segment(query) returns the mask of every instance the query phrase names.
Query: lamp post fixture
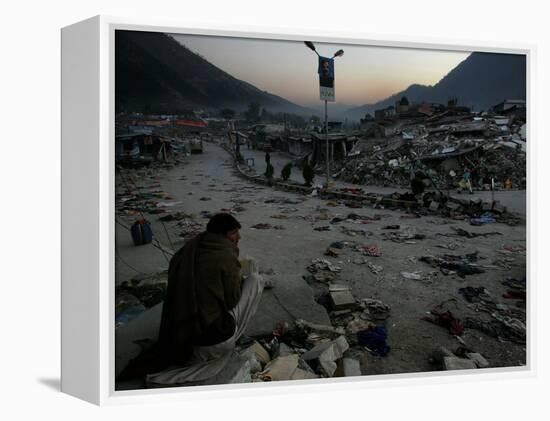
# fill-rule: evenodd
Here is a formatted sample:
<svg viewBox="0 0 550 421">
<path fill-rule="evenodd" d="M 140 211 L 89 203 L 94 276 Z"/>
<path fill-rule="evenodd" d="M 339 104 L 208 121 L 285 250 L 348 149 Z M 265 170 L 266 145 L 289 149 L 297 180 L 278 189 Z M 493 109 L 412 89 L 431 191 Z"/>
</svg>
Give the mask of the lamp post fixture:
<svg viewBox="0 0 550 421">
<path fill-rule="evenodd" d="M 329 153 L 328 130 L 328 122 L 327 103 L 328 101 L 325 97 L 324 101 L 325 105 L 325 133 L 326 155 L 326 183 L 325 187 L 328 191 L 329 185 L 330 172 L 329 161 Z M 318 57 L 321 58 L 314 45 L 311 41 L 304 41 L 304 44 L 310 49 L 317 54 Z M 343 56 L 345 50 L 340 49 L 332 56 L 331 60 L 337 57 Z"/>
</svg>

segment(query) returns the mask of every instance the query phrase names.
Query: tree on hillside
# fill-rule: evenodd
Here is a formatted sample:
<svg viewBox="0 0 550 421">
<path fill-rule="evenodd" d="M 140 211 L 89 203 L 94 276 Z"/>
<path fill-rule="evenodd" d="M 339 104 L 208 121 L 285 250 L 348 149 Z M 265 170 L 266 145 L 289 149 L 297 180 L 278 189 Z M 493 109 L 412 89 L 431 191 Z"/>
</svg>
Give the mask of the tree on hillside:
<svg viewBox="0 0 550 421">
<path fill-rule="evenodd" d="M 248 109 L 246 113 L 246 120 L 250 122 L 256 122 L 259 120 L 260 114 L 260 104 L 257 102 L 253 102 L 248 105 Z"/>
</svg>

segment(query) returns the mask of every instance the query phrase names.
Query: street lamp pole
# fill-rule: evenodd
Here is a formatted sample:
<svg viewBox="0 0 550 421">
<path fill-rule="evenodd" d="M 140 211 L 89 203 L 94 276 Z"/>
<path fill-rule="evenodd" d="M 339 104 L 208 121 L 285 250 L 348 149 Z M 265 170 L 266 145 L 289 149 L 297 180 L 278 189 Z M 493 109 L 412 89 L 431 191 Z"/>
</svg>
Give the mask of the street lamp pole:
<svg viewBox="0 0 550 421">
<path fill-rule="evenodd" d="M 327 104 L 327 100 L 325 99 L 325 132 L 326 154 L 326 188 L 328 191 L 329 185 L 330 170 L 329 167 L 329 152 L 328 131 L 328 121 Z"/>
<path fill-rule="evenodd" d="M 328 100 L 326 99 L 324 100 L 325 104 L 325 133 L 326 155 L 326 189 L 328 190 L 329 186 L 330 172 L 329 147 L 328 134 Z M 318 57 L 321 57 L 317 51 L 314 45 L 311 41 L 304 41 L 305 45 L 310 49 L 316 53 Z M 341 48 L 333 55 L 332 59 L 342 56 L 344 52 Z"/>
</svg>

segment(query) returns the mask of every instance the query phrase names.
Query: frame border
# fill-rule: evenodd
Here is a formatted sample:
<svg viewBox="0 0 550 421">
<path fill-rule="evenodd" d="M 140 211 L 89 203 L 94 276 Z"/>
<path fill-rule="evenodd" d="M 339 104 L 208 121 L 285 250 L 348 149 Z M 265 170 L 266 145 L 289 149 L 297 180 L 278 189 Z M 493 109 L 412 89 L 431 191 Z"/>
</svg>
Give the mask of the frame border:
<svg viewBox="0 0 550 421">
<path fill-rule="evenodd" d="M 532 334 L 536 329 L 534 317 L 536 284 L 531 280 L 534 255 L 532 250 L 533 240 L 530 230 L 533 222 L 533 156 L 536 139 L 534 135 L 533 106 L 533 82 L 535 75 L 533 63 L 536 56 L 536 45 L 486 42 L 463 43 L 457 40 L 438 40 L 415 37 L 405 41 L 400 37 L 382 37 L 370 34 L 325 31 L 323 36 L 316 31 L 284 28 L 244 26 L 152 19 L 96 16 L 99 28 L 99 116 L 98 127 L 99 141 L 98 184 L 99 192 L 97 213 L 99 221 L 99 228 L 97 248 L 99 255 L 99 310 L 98 325 L 82 328 L 88 331 L 99 331 L 99 356 L 99 397 L 91 400 L 98 404 L 144 403 L 218 398 L 223 397 L 251 397 L 266 392 L 277 395 L 299 392 L 311 392 L 348 389 L 380 387 L 411 386 L 422 384 L 445 384 L 536 377 L 535 339 Z M 481 372 L 430 372 L 391 374 L 343 378 L 229 385 L 202 386 L 124 391 L 114 391 L 115 355 L 115 332 L 114 323 L 115 246 L 114 207 L 115 200 L 114 165 L 114 128 L 115 124 L 114 101 L 114 34 L 115 30 L 129 30 L 183 34 L 293 41 L 309 40 L 318 42 L 401 48 L 427 49 L 438 51 L 474 51 L 526 55 L 526 70 L 527 135 L 530 144 L 527 151 L 526 234 L 527 256 L 527 286 L 528 290 L 526 360 L 526 366 L 485 369 Z M 89 182 L 90 173 L 80 175 Z M 62 341 L 75 340 L 62 335 Z M 63 278 L 63 286 L 70 280 Z"/>
</svg>

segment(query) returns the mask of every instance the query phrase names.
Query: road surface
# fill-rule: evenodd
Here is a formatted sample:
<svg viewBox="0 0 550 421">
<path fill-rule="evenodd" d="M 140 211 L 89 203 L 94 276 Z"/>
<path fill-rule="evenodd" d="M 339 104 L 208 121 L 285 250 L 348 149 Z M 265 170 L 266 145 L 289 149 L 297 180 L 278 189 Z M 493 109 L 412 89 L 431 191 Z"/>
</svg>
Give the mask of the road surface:
<svg viewBox="0 0 550 421">
<path fill-rule="evenodd" d="M 228 153 L 216 144 L 207 143 L 203 154 L 186 157 L 183 162 L 172 169 L 124 171 L 143 192 L 162 191 L 168 194 L 158 206 L 169 212 L 183 212 L 192 216 L 179 222 L 159 223 L 157 215 L 145 215 L 152 223 L 156 238 L 169 249 L 181 248 L 185 240 L 181 235 L 193 224 L 204 230 L 209 214 L 231 210 L 242 225 L 240 246 L 241 256 L 251 256 L 258 260 L 262 272 L 274 282 L 275 288 L 265 292 L 257 314 L 248 330 L 248 335 L 268 335 L 280 321 L 291 323 L 299 318 L 317 323 L 330 324 L 332 320 L 325 308 L 315 301 L 327 291 L 327 283 L 304 280 L 310 273 L 307 269 L 314 259 L 326 259 L 341 268 L 334 281 L 347 285 L 358 302 L 364 298 L 378 299 L 391 307 L 391 316 L 386 322 L 391 352 L 387 358 L 376 357 L 363 350 L 358 350 L 363 374 L 401 373 L 434 370 L 429 361 L 430 354 L 441 345 L 454 350 L 461 344 L 447 330 L 420 319 L 437 305 L 447 302 L 457 317 L 490 317 L 487 313 L 478 311 L 459 294 L 459 288 L 484 286 L 497 303 L 512 305 L 501 296 L 507 291 L 502 280 L 525 277 L 525 226 L 490 225 L 479 227 L 470 226 L 467 222 L 435 217 L 415 217 L 402 211 L 378 210 L 368 207 L 353 210 L 342 204 L 250 184 L 237 176 Z M 136 247 L 131 242 L 129 234 L 120 224 L 129 225 L 137 216 L 118 215 L 115 269 L 117 284 L 129 280 L 138 273 L 156 272 L 167 268 L 168 257 L 151 245 Z M 462 338 L 469 348 L 481 353 L 493 367 L 524 365 L 526 360 L 525 346 L 509 342 L 503 343 L 479 330 L 468 329 Z M 160 304 L 124 327 L 117 329 L 116 355 L 121 365 L 139 351 L 135 339 L 154 338 L 160 317 Z M 462 278 L 456 274 L 445 275 L 437 269 L 419 260 L 422 256 L 463 255 L 476 252 L 484 272 Z M 392 240 L 387 226 L 400 225 L 393 233 L 418 233 L 426 238 L 406 241 Z M 363 256 L 354 246 L 375 245 L 381 249 L 381 257 Z M 475 233 L 499 232 L 485 237 L 469 238 L 458 236 L 452 228 L 460 228 Z M 323 254 L 333 242 L 346 242 L 336 257 L 328 257 Z M 272 161 L 278 174 L 286 159 L 273 152 Z M 243 150 L 244 157 L 254 154 L 257 167 L 263 161 L 264 153 Z M 402 272 L 417 274 L 422 280 L 407 279 Z M 126 189 L 119 176 L 117 180 L 117 193 Z M 347 218 L 352 213 L 372 220 L 354 220 Z M 254 229 L 256 224 L 269 224 L 269 229 Z M 370 269 L 368 264 L 381 268 L 379 274 Z"/>
</svg>

